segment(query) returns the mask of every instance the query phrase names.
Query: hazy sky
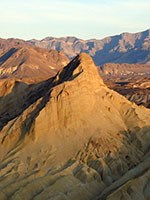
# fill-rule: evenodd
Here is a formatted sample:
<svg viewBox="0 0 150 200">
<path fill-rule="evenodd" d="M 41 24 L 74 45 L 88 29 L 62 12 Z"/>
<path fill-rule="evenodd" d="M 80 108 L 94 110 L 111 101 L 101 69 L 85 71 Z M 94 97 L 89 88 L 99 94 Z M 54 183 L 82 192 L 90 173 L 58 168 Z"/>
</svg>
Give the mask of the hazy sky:
<svg viewBox="0 0 150 200">
<path fill-rule="evenodd" d="M 102 38 L 106 36 L 117 34 L 124 32 L 136 32 L 148 29 L 150 28 L 150 0 L 73 0 L 7 0 L 0 0 L 0 37 L 4 38 L 13 37 L 28 39 L 34 38 L 41 39 L 47 36 L 54 36 L 58 37 L 63 36 L 74 36 L 79 37 L 84 39 L 91 38 Z"/>
</svg>

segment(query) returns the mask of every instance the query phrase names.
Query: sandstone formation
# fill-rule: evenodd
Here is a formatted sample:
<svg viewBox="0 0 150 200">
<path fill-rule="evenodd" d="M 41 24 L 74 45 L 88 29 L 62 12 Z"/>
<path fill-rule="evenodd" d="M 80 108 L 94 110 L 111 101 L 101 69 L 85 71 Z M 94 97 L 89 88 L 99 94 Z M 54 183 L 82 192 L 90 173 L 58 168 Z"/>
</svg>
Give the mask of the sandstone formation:
<svg viewBox="0 0 150 200">
<path fill-rule="evenodd" d="M 149 158 L 150 140 L 150 110 L 143 107 L 139 107 L 129 101 L 124 97 L 113 91 L 107 88 L 100 76 L 98 70 L 89 55 L 82 53 L 74 59 L 65 67 L 61 70 L 52 78 L 37 84 L 26 84 L 22 82 L 13 82 L 11 87 L 1 83 L 3 88 L 1 92 L 0 104 L 7 102 L 5 106 L 10 115 L 5 117 L 7 111 L 1 106 L 0 110 L 3 114 L 5 121 L 1 121 L 0 144 L 0 199 L 5 200 L 27 200 L 31 199 L 38 200 L 76 200 L 104 199 L 113 200 L 128 199 L 135 199 L 136 195 L 141 196 L 143 200 L 148 200 L 150 194 L 147 188 L 149 187 L 149 172 L 150 162 Z M 141 185 L 137 184 L 136 179 Z M 21 105 L 23 101 L 25 105 Z M 20 100 L 17 104 L 17 99 Z"/>
<path fill-rule="evenodd" d="M 58 51 L 62 51 L 71 59 L 81 52 L 85 52 L 92 56 L 97 66 L 104 64 L 105 63 L 150 63 L 150 29 L 147 30 L 142 32 L 141 32 L 133 34 L 129 33 L 123 33 L 119 35 L 111 36 L 100 40 L 96 39 L 83 40 L 75 37 L 62 37 L 60 38 L 48 37 L 44 39 L 40 40 L 33 40 L 27 41 L 30 43 L 28 44 L 33 44 L 40 47 L 50 49 L 54 49 Z"/>
</svg>

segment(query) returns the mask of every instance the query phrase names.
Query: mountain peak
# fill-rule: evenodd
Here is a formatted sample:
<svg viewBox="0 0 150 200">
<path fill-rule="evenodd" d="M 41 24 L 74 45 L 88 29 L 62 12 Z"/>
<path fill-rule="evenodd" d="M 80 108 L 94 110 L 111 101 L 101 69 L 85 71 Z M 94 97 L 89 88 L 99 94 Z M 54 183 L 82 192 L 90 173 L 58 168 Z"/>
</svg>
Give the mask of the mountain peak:
<svg viewBox="0 0 150 200">
<path fill-rule="evenodd" d="M 87 54 L 86 53 L 82 53 L 77 56 L 65 67 L 58 73 L 57 78 L 58 79 L 62 82 L 74 79 L 75 78 L 80 75 L 80 78 L 85 79 L 85 81 L 89 80 L 91 83 L 93 80 L 93 88 L 95 84 L 96 86 L 96 82 L 101 84 L 104 85 L 103 81 L 102 80 L 98 71 L 98 69 L 94 63 L 93 59 Z"/>
<path fill-rule="evenodd" d="M 93 62 L 93 61 L 90 55 L 84 52 L 80 53 L 77 57 L 80 61 L 85 62 L 86 61 L 87 62 L 88 61 Z"/>
</svg>

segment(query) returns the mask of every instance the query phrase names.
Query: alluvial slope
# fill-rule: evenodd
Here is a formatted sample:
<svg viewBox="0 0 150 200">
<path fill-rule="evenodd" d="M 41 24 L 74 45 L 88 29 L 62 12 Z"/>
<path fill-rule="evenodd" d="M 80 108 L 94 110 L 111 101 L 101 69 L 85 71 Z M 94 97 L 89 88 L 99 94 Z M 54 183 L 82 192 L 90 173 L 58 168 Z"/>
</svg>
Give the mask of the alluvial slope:
<svg viewBox="0 0 150 200">
<path fill-rule="evenodd" d="M 49 49 L 61 50 L 62 51 L 70 58 L 74 57 L 78 54 L 82 52 L 85 52 L 92 56 L 96 64 L 97 65 L 101 65 L 105 63 L 111 63 L 109 62 L 116 63 L 149 63 L 150 61 L 150 29 L 147 30 L 142 32 L 132 34 L 130 33 L 121 33 L 123 34 L 107 37 L 101 40 L 96 39 L 84 40 L 78 38 L 72 37 L 62 37 L 60 38 L 48 37 L 44 39 L 39 41 L 37 40 L 30 40 L 29 43 L 41 47 Z"/>
<path fill-rule="evenodd" d="M 29 97 L 28 94 L 25 100 L 29 104 L 21 110 L 17 115 L 2 128 L 0 135 L 0 157 L 1 161 L 0 192 L 0 199 L 10 199 L 14 200 L 19 199 L 26 200 L 31 199 L 72 200 L 76 199 L 80 200 L 93 199 L 98 198 L 102 199 L 124 184 L 138 176 L 145 173 L 150 167 L 149 156 L 145 156 L 149 154 L 150 124 L 150 111 L 144 108 L 138 107 L 125 99 L 124 97 L 109 89 L 105 86 L 90 56 L 84 53 L 82 53 L 63 69 L 54 77 L 38 85 L 30 85 L 26 92 L 37 97 L 32 102 L 28 102 Z M 42 92 L 40 96 L 37 95 L 39 88 Z M 146 195 L 141 190 L 141 194 L 148 200 Z M 137 170 L 131 170 L 137 167 Z"/>
<path fill-rule="evenodd" d="M 68 63 L 68 59 L 62 52 L 58 52 L 54 50 L 47 51 L 46 49 L 43 49 L 27 45 L 21 45 L 23 46 L 12 48 L 11 48 L 3 54 L 0 58 L 0 77 L 2 78 L 11 77 L 15 77 L 21 79 L 30 79 L 39 81 L 40 80 L 44 80 L 55 74 L 60 68 L 64 66 Z"/>
</svg>

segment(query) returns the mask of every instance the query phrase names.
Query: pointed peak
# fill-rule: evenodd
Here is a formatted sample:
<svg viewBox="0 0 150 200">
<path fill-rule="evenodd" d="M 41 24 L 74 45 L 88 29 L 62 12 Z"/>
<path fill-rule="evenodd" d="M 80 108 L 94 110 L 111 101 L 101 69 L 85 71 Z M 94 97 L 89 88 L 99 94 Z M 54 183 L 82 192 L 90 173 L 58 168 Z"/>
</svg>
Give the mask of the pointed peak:
<svg viewBox="0 0 150 200">
<path fill-rule="evenodd" d="M 98 71 L 98 69 L 94 63 L 93 59 L 87 54 L 86 53 L 82 53 L 77 56 L 65 67 L 60 71 L 56 77 L 57 80 L 59 80 L 59 82 L 63 82 L 65 81 L 72 80 L 79 76 L 83 78 L 87 81 L 92 80 L 90 81 L 94 80 L 94 83 L 97 79 L 98 83 L 100 81 L 102 85 L 103 83 L 103 82 Z"/>
<path fill-rule="evenodd" d="M 91 66 L 95 68 L 96 67 L 94 62 L 92 58 L 89 54 L 83 52 L 81 53 L 74 58 L 69 64 L 69 65 L 72 64 L 77 66 L 75 67 L 77 67 L 82 64 L 82 66 L 89 67 L 87 66 Z"/>
<path fill-rule="evenodd" d="M 92 60 L 91 56 L 88 54 L 84 52 L 80 53 L 77 57 L 79 60 L 86 61 L 84 60 L 88 61 L 86 60 Z"/>
<path fill-rule="evenodd" d="M 79 63 L 77 62 L 84 64 L 86 64 L 87 67 L 88 63 L 90 65 L 95 66 L 95 64 L 92 58 L 89 54 L 83 52 L 81 53 L 77 56 L 75 57 L 73 61 Z"/>
<path fill-rule="evenodd" d="M 83 71 L 89 73 L 91 72 L 89 71 L 92 71 L 96 73 L 98 73 L 97 68 L 91 56 L 86 53 L 82 53 L 78 55 L 74 60 L 74 63 L 75 61 L 78 65 L 78 68 L 80 65 L 80 67 L 82 66 Z"/>
</svg>

